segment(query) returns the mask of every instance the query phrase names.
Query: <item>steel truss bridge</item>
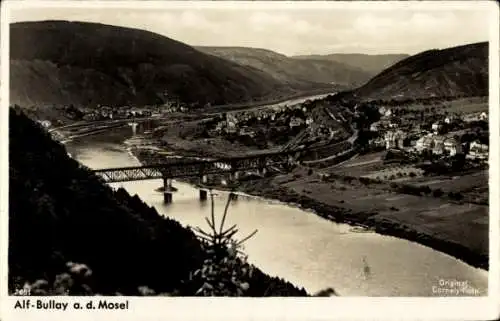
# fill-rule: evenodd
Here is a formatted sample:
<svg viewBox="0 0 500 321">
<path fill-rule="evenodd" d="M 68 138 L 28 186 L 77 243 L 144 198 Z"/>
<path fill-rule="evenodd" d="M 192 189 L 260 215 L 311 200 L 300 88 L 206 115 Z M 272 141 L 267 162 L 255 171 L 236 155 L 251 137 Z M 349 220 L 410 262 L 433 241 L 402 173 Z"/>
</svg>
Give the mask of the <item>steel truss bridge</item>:
<svg viewBox="0 0 500 321">
<path fill-rule="evenodd" d="M 92 170 L 107 183 L 134 181 L 157 179 L 170 179 L 184 177 L 203 177 L 210 174 L 235 174 L 241 171 L 260 170 L 264 170 L 270 167 L 277 167 L 293 163 L 294 159 L 297 155 L 306 150 L 294 150 L 296 151 L 279 152 L 239 157 L 223 158 L 208 160 L 197 160 L 175 159 L 164 163 L 138 166 Z"/>
</svg>

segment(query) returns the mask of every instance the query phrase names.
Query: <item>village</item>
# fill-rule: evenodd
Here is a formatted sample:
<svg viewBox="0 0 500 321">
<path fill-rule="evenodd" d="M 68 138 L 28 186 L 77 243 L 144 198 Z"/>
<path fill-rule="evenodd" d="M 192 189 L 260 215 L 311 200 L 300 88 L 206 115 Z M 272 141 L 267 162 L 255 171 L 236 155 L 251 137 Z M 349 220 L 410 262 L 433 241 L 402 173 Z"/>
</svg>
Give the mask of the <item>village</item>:
<svg viewBox="0 0 500 321">
<path fill-rule="evenodd" d="M 451 157 L 459 155 L 463 155 L 469 160 L 488 163 L 488 115 L 487 111 L 458 114 L 434 114 L 430 117 L 426 117 L 423 112 L 417 113 L 411 113 L 407 110 L 398 110 L 394 112 L 389 108 L 381 107 L 379 111 L 381 115 L 381 119 L 370 126 L 370 130 L 373 136 L 369 143 L 373 147 L 381 147 L 387 150 L 398 150 L 409 154 L 423 156 L 429 158 Z"/>
<path fill-rule="evenodd" d="M 305 128 L 308 130 L 309 134 L 317 140 L 328 139 L 335 139 L 340 140 L 344 137 L 339 135 L 339 130 L 328 126 L 319 124 L 315 126 L 317 122 L 311 115 L 311 111 L 316 104 L 312 101 L 307 101 L 301 104 L 286 105 L 270 109 L 265 109 L 234 113 L 228 113 L 216 117 L 204 124 L 207 129 L 207 136 L 212 137 L 223 137 L 230 140 L 235 140 L 241 142 L 246 145 L 264 148 L 282 147 L 288 143 L 294 137 L 301 134 Z"/>
<path fill-rule="evenodd" d="M 189 109 L 189 105 L 179 103 L 176 101 L 167 102 L 160 106 L 144 106 L 140 107 L 124 106 L 116 106 L 98 105 L 95 107 L 76 107 L 72 105 L 60 106 L 54 106 L 53 110 L 61 114 L 65 118 L 72 122 L 78 121 L 91 122 L 95 121 L 118 120 L 142 118 L 160 118 L 173 113 L 186 113 Z M 67 122 L 61 121 L 61 117 L 57 118 L 51 117 L 45 117 L 41 116 L 37 121 L 41 126 L 48 129 L 49 128 L 66 124 Z"/>
</svg>

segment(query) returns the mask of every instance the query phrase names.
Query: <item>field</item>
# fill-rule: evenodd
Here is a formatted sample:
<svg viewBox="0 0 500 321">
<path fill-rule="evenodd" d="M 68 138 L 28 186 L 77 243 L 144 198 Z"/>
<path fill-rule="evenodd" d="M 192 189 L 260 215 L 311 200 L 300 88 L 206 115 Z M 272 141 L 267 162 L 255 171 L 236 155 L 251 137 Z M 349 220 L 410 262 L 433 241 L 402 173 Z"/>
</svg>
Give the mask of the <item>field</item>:
<svg viewBox="0 0 500 321">
<path fill-rule="evenodd" d="M 466 98 L 452 101 L 445 103 L 445 110 L 451 113 L 467 113 L 484 112 L 482 111 L 488 112 L 488 97 L 473 97 L 471 98 Z"/>
<path fill-rule="evenodd" d="M 333 174 L 358 177 L 365 177 L 374 179 L 378 179 L 386 181 L 406 181 L 412 179 L 409 173 L 413 173 L 417 177 L 422 175 L 423 171 L 410 165 L 401 165 L 396 163 L 390 164 L 384 164 L 382 158 L 385 152 L 378 152 L 351 158 L 352 159 L 337 165 L 324 169 L 323 172 Z"/>
<path fill-rule="evenodd" d="M 411 183 L 419 186 L 426 185 L 432 188 L 441 188 L 442 190 L 456 192 L 465 192 L 472 189 L 480 187 L 488 187 L 488 172 L 485 170 L 479 172 L 467 174 L 462 176 L 454 176 L 450 177 L 446 176 L 440 176 L 429 178 L 416 178 L 411 181 Z"/>
<path fill-rule="evenodd" d="M 393 174 L 396 180 L 418 186 L 422 186 L 427 185 L 431 188 L 435 189 L 439 188 L 445 191 L 460 192 L 466 192 L 474 189 L 488 187 L 488 171 L 485 170 L 452 176 L 433 176 L 421 177 L 422 171 L 410 165 L 401 165 L 396 163 L 388 164 L 383 163 L 382 158 L 385 152 L 377 152 L 356 157 L 337 165 L 326 168 L 322 171 L 326 173 L 349 176 L 377 178 L 388 181 Z M 417 175 L 413 177 L 408 176 L 411 171 Z M 405 173 L 404 177 L 399 177 L 398 173 Z"/>
<path fill-rule="evenodd" d="M 436 107 L 437 110 L 443 112 L 447 111 L 449 113 L 460 113 L 458 114 L 467 113 L 473 113 L 477 112 L 488 111 L 488 97 L 471 97 L 467 98 L 463 98 L 450 101 L 446 101 L 438 104 L 439 105 L 426 105 L 419 103 L 413 104 L 407 107 L 410 110 L 421 110 L 425 108 L 429 108 Z"/>
<path fill-rule="evenodd" d="M 351 159 L 336 165 L 321 170 L 326 173 L 330 173 L 334 174 L 352 176 L 361 176 L 371 171 L 375 171 L 384 168 L 384 165 L 381 157 L 386 153 L 384 152 L 379 152 L 370 154 L 358 156 L 351 158 Z"/>
<path fill-rule="evenodd" d="M 341 179 L 328 182 L 321 181 L 316 173 L 310 175 L 305 171 L 298 171 L 294 173 L 295 179 L 291 180 L 290 177 L 276 177 L 275 183 L 323 203 L 347 209 L 355 213 L 372 213 L 369 219 L 377 222 L 388 221 L 397 222 L 418 232 L 466 245 L 469 248 L 479 253 L 488 253 L 488 206 L 465 203 L 452 202 L 446 199 L 429 196 L 415 196 L 391 192 L 383 188 L 383 184 L 374 184 L 364 185 L 357 181 L 346 182 Z"/>
</svg>

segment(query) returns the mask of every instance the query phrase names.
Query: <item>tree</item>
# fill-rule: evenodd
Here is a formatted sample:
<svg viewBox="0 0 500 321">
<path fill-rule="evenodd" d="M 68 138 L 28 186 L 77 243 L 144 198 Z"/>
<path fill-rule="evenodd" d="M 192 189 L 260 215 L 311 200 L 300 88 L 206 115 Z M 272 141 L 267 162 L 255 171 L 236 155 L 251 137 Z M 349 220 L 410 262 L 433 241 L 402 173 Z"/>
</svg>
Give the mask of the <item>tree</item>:
<svg viewBox="0 0 500 321">
<path fill-rule="evenodd" d="M 463 199 L 463 195 L 459 192 L 453 193 L 455 192 L 449 192 L 448 195 L 449 198 L 453 200 L 457 200 L 458 201 Z"/>
<path fill-rule="evenodd" d="M 433 196 L 437 198 L 441 197 L 444 193 L 441 189 L 437 188 L 439 189 L 434 190 L 433 192 Z"/>
<path fill-rule="evenodd" d="M 432 191 L 429 186 L 426 186 L 421 188 L 421 192 L 423 192 L 425 194 L 431 194 Z"/>
<path fill-rule="evenodd" d="M 198 289 L 194 295 L 209 296 L 227 296 L 234 293 L 241 297 L 250 287 L 249 281 L 253 273 L 253 267 L 247 263 L 247 257 L 241 250 L 242 244 L 257 233 L 256 229 L 249 235 L 238 241 L 233 238 L 238 231 L 235 224 L 225 230 L 224 226 L 233 193 L 229 194 L 219 227 L 215 223 L 214 196 L 211 191 L 211 217 L 205 219 L 211 231 L 205 231 L 198 227 L 193 229 L 205 248 L 208 254 L 203 266 L 190 275 L 190 281 L 198 283 Z"/>
</svg>

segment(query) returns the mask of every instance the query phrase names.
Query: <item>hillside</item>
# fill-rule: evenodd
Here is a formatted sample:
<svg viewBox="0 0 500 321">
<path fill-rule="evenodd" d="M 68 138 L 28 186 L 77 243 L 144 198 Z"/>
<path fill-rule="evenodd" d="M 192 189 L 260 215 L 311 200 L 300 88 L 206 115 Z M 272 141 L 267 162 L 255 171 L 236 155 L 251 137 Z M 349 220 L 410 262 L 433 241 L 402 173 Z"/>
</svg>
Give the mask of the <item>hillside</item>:
<svg viewBox="0 0 500 321">
<path fill-rule="evenodd" d="M 353 67 L 359 68 L 372 75 L 375 75 L 394 64 L 408 57 L 408 54 L 388 54 L 372 55 L 364 54 L 351 53 L 347 54 L 340 54 L 318 55 L 308 55 L 292 56 L 296 59 L 308 59 L 334 61 Z"/>
<path fill-rule="evenodd" d="M 295 91 L 259 70 L 204 54 L 185 44 L 154 33 L 141 30 L 91 23 L 59 21 L 15 23 L 10 25 L 10 80 L 11 84 L 10 95 L 11 103 L 23 106 L 38 105 L 59 105 L 72 104 L 76 106 L 117 105 L 146 105 L 160 103 L 171 97 L 179 97 L 182 101 L 218 104 L 222 104 L 272 98 L 277 93 L 289 93 Z"/>
<path fill-rule="evenodd" d="M 275 80 L 289 84 L 294 87 L 307 88 L 316 84 L 335 84 L 345 87 L 349 87 L 360 85 L 368 80 L 372 75 L 356 67 L 351 67 L 339 62 L 317 59 L 294 59 L 289 57 L 266 49 L 239 47 L 196 47 L 199 51 L 235 62 L 241 65 L 252 67 L 272 76 Z"/>
<path fill-rule="evenodd" d="M 225 276 L 228 266 L 217 264 L 205 243 L 201 243 L 194 233 L 177 222 L 159 215 L 155 209 L 148 206 L 136 196 L 132 197 L 123 189 L 112 190 L 86 168 L 67 156 L 64 146 L 53 141 L 48 134 L 21 112 L 10 108 L 9 177 L 9 294 L 27 282 L 42 285 L 41 279 L 53 284 L 57 294 L 62 281 L 70 290 L 71 295 L 94 294 L 113 295 L 119 293 L 126 295 L 139 295 L 138 288 L 145 285 L 156 294 L 189 296 L 200 295 L 197 291 L 206 282 L 213 282 L 204 276 L 205 272 L 191 276 L 195 271 L 210 268 L 213 280 L 223 280 L 222 289 L 217 283 L 219 293 L 231 296 L 306 296 L 306 292 L 279 278 L 267 276 L 257 268 L 228 255 L 229 271 L 237 274 L 238 282 L 246 283 L 243 290 L 235 288 L 235 283 Z M 66 282 L 69 276 L 64 274 L 68 262 L 84 264 L 92 270 L 92 280 L 86 283 L 86 287 L 76 288 L 74 284 Z M 207 266 L 208 259 L 212 264 Z"/>
<path fill-rule="evenodd" d="M 393 65 L 377 75 L 364 85 L 348 93 L 342 94 L 351 96 L 359 100 L 398 100 L 437 97 L 461 97 L 488 96 L 488 42 L 482 42 L 438 50 L 430 50 L 409 57 Z"/>
</svg>

